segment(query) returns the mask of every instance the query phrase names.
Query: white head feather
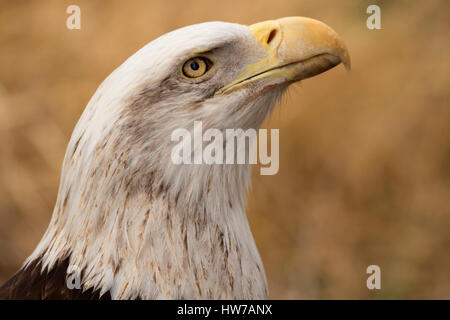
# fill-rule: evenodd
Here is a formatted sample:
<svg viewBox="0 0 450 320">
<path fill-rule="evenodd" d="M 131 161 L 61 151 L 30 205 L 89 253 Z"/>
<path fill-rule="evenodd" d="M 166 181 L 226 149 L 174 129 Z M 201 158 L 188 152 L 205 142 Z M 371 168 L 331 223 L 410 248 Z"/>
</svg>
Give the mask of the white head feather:
<svg viewBox="0 0 450 320">
<path fill-rule="evenodd" d="M 230 128 L 258 128 L 285 88 L 280 88 L 249 102 L 244 91 L 220 97 L 202 97 L 198 92 L 208 92 L 200 83 L 197 90 L 189 88 L 193 84 L 174 84 L 174 70 L 194 52 L 214 50 L 219 63 L 227 64 L 224 72 L 211 81 L 219 87 L 231 81 L 245 65 L 257 60 L 262 55 L 248 27 L 236 24 L 212 22 L 186 27 L 167 34 L 151 42 L 128 59 L 102 83 L 88 104 L 73 133 L 65 156 L 57 203 L 47 232 L 27 262 L 42 258 L 44 268 L 51 268 L 59 261 L 70 255 L 70 266 L 83 271 L 83 288 L 99 288 L 104 292 L 110 290 L 112 298 L 265 298 L 267 294 L 266 282 L 263 266 L 250 231 L 245 212 L 247 189 L 250 183 L 250 165 L 173 165 L 170 160 L 170 133 L 176 128 L 184 127 L 192 130 L 193 120 L 202 120 L 204 126 L 221 129 Z"/>
</svg>

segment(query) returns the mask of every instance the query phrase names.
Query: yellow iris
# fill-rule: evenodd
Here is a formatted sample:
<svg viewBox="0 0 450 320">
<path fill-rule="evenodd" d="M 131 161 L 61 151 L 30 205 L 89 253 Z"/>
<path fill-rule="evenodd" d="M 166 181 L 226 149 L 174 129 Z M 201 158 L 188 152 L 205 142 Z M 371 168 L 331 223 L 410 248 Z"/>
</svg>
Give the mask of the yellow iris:
<svg viewBox="0 0 450 320">
<path fill-rule="evenodd" d="M 210 61 L 203 57 L 194 57 L 196 58 L 192 58 L 185 62 L 182 69 L 183 75 L 189 78 L 197 78 L 205 74 L 210 68 Z"/>
</svg>

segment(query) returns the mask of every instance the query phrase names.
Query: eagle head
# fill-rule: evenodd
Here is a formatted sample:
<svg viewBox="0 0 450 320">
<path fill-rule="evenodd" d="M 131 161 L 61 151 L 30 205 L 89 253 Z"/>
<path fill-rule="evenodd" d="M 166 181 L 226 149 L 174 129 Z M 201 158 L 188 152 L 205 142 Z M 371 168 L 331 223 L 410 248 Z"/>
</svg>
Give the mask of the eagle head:
<svg viewBox="0 0 450 320">
<path fill-rule="evenodd" d="M 233 23 L 211 22 L 189 26 L 168 33 L 152 41 L 130 57 L 104 80 L 89 102 L 73 132 L 64 160 L 58 197 L 50 224 L 43 238 L 24 266 L 25 271 L 32 266 L 39 266 L 41 275 L 61 267 L 65 275 L 75 270 L 81 278 L 82 290 L 90 289 L 113 298 L 266 298 L 267 292 L 264 270 L 246 219 L 246 190 L 250 182 L 250 166 L 220 164 L 176 165 L 171 160 L 171 152 L 175 142 L 171 141 L 171 133 L 180 127 L 192 132 L 194 121 L 201 121 L 204 129 L 257 129 L 290 84 L 326 71 L 342 62 L 347 67 L 351 66 L 348 51 L 339 36 L 327 25 L 309 18 L 290 17 L 247 26 Z"/>
</svg>

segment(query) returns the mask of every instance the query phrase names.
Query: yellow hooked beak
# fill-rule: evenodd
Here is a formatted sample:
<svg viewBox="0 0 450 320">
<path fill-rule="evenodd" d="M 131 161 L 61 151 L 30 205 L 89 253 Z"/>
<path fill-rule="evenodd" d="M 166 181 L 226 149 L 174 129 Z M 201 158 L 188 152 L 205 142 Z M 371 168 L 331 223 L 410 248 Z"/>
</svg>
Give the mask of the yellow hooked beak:
<svg viewBox="0 0 450 320">
<path fill-rule="evenodd" d="M 218 91 L 217 94 L 226 93 L 251 82 L 269 78 L 275 84 L 287 82 L 294 82 L 314 76 L 328 70 L 342 62 L 346 68 L 350 70 L 350 58 L 347 48 L 336 32 L 322 22 L 313 19 L 302 17 L 289 17 L 280 19 L 262 22 L 248 26 L 261 47 L 267 52 L 266 56 L 257 62 L 250 65 L 232 82 Z"/>
</svg>

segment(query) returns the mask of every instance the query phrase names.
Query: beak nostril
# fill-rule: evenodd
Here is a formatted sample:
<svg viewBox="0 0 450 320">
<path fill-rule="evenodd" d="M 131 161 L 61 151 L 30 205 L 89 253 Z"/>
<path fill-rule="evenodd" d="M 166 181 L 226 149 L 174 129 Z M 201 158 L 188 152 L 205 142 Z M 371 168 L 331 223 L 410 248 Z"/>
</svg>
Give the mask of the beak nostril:
<svg viewBox="0 0 450 320">
<path fill-rule="evenodd" d="M 273 29 L 270 33 L 267 39 L 267 44 L 270 45 L 270 44 L 275 37 L 277 33 L 277 29 Z"/>
</svg>

